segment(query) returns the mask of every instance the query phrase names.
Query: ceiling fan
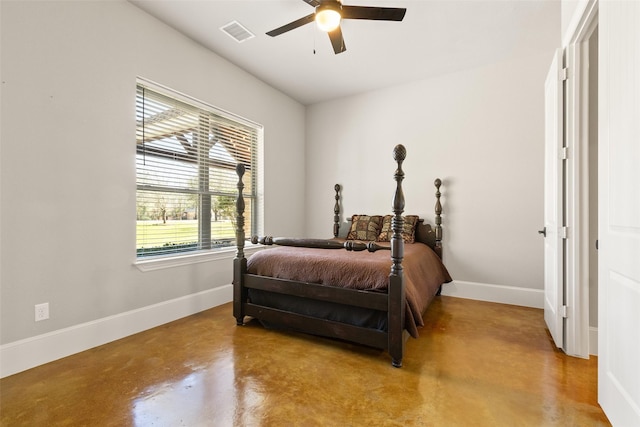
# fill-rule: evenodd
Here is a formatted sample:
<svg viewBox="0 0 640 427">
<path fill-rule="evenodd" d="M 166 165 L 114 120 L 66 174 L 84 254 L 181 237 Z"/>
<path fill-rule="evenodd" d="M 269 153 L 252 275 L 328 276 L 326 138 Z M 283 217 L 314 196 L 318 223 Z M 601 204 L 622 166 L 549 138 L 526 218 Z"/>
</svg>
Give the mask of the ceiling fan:
<svg viewBox="0 0 640 427">
<path fill-rule="evenodd" d="M 274 37 L 302 26 L 315 20 L 319 28 L 328 34 L 334 50 L 335 54 L 344 52 L 346 49 L 340 26 L 341 19 L 383 20 L 388 21 L 402 21 L 406 12 L 406 8 L 373 7 L 363 6 L 352 6 L 342 5 L 341 1 L 337 0 L 302 0 L 306 3 L 315 8 L 315 12 L 266 33 L 268 35 Z"/>
</svg>

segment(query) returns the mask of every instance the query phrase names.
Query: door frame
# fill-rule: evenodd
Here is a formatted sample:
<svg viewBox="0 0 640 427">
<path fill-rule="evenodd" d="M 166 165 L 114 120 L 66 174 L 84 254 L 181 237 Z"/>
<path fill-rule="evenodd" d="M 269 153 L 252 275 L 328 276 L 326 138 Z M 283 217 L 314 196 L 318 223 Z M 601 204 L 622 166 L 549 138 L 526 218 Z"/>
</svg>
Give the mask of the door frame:
<svg viewBox="0 0 640 427">
<path fill-rule="evenodd" d="M 568 232 L 565 272 L 566 276 L 565 300 L 568 314 L 565 325 L 565 352 L 570 355 L 589 359 L 590 349 L 598 346 L 590 346 L 589 303 L 589 249 L 591 243 L 589 237 L 589 72 L 589 40 L 598 24 L 598 0 L 588 0 L 584 5 L 584 9 L 567 41 L 565 51 L 565 65 L 568 69 L 568 76 L 565 99 L 565 134 L 568 150 L 566 184 L 565 182 L 566 217 Z"/>
</svg>

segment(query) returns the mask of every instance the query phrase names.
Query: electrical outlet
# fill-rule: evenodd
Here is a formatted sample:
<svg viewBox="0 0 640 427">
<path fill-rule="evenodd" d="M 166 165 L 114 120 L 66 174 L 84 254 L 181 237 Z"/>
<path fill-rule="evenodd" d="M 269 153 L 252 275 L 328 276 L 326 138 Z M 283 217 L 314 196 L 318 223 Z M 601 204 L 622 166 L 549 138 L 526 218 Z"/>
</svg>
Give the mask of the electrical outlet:
<svg viewBox="0 0 640 427">
<path fill-rule="evenodd" d="M 49 302 L 35 305 L 35 321 L 40 321 L 44 320 L 49 319 Z"/>
</svg>

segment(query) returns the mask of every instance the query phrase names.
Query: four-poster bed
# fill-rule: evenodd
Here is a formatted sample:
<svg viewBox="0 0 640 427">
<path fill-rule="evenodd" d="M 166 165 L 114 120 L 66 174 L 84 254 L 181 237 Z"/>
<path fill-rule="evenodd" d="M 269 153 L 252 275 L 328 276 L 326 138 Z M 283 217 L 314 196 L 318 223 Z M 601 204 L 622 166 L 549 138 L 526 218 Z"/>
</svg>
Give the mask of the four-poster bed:
<svg viewBox="0 0 640 427">
<path fill-rule="evenodd" d="M 243 165 L 238 165 L 238 188 L 236 233 L 237 253 L 234 263 L 234 294 L 233 313 L 238 325 L 243 325 L 245 316 L 256 318 L 266 325 L 291 329 L 311 334 L 341 339 L 385 350 L 391 355 L 393 367 L 401 367 L 404 353 L 405 331 L 417 338 L 417 328 L 423 324 L 422 315 L 435 295 L 439 294 L 442 284 L 452 280 L 442 262 L 442 230 L 440 194 L 441 181 L 436 179 L 435 230 L 413 215 L 402 216 L 405 204 L 402 182 L 405 176 L 401 166 L 407 154 L 403 145 L 397 145 L 394 150 L 396 190 L 393 199 L 393 215 L 353 215 L 347 239 L 339 238 L 339 184 L 335 186 L 335 198 L 333 239 L 295 239 L 252 236 L 252 242 L 280 247 L 259 251 L 246 260 L 244 253 L 245 234 L 244 230 Z"/>
</svg>

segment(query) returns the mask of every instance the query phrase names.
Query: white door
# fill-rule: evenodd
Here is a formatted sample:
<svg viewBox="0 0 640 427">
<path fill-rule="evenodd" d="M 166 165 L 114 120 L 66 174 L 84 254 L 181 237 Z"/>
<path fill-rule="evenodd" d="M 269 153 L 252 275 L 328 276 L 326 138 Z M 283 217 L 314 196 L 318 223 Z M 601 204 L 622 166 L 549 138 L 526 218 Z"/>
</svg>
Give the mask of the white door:
<svg viewBox="0 0 640 427">
<path fill-rule="evenodd" d="M 615 2 L 601 1 L 599 13 L 600 49 L 599 116 L 599 252 L 598 393 L 599 403 L 614 426 L 640 426 L 640 1 Z"/>
<path fill-rule="evenodd" d="M 562 67 L 562 51 L 557 49 L 545 82 L 545 174 L 544 195 L 545 199 L 544 214 L 544 266 L 545 270 L 544 281 L 544 318 L 553 339 L 557 347 L 564 348 L 563 317 L 563 277 L 562 214 L 563 181 L 561 156 L 563 143 L 563 88 L 561 75 Z"/>
</svg>

